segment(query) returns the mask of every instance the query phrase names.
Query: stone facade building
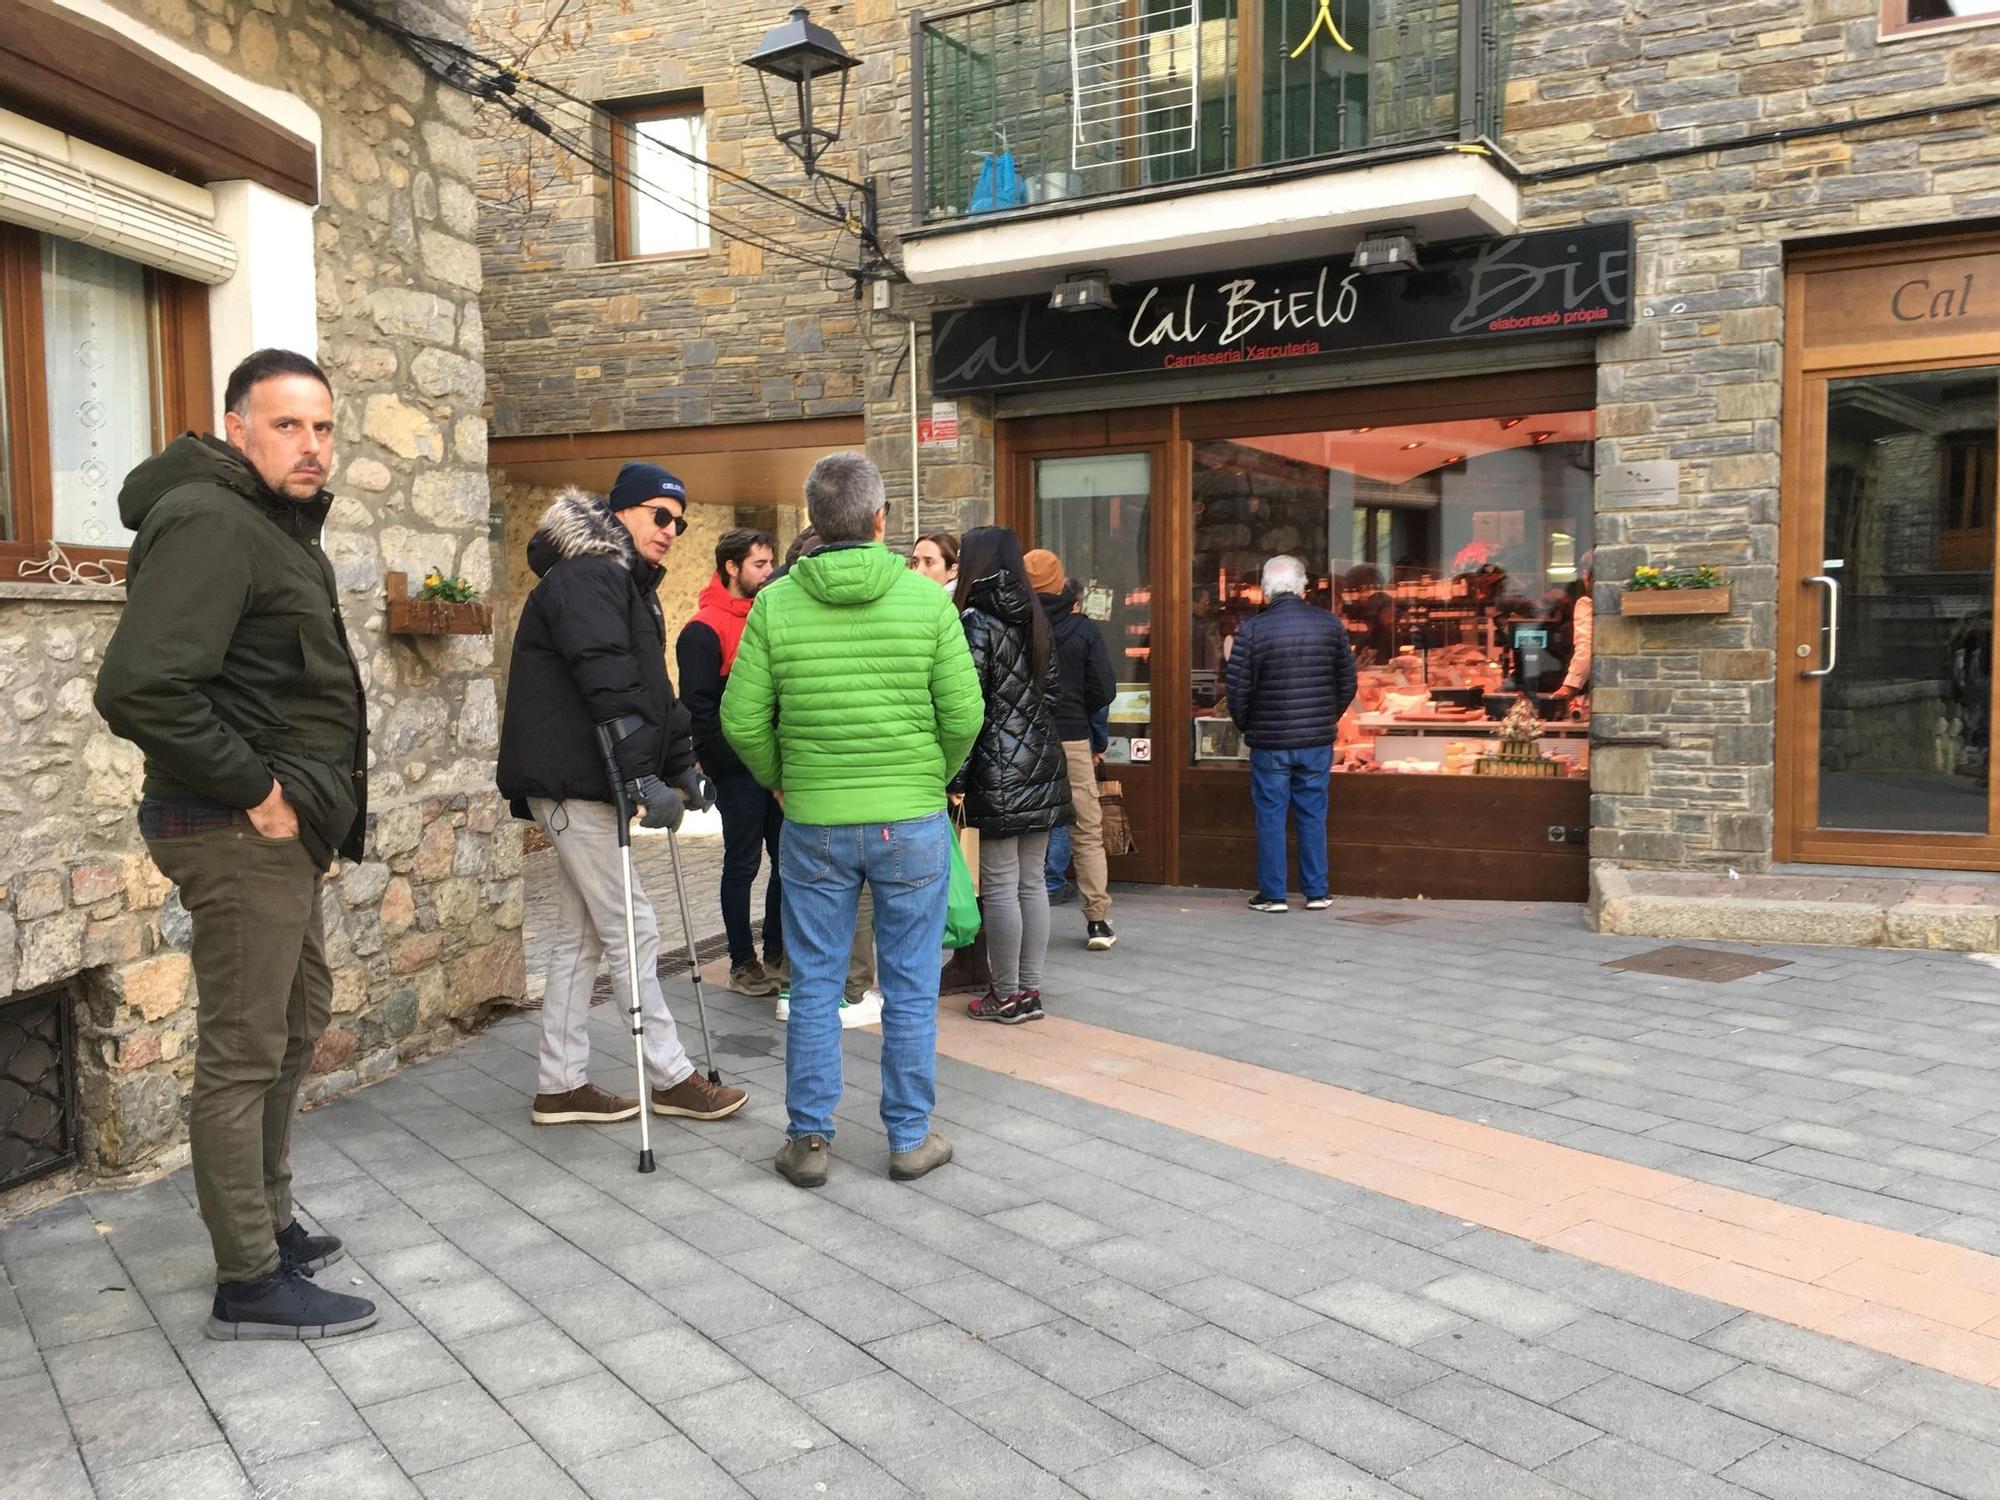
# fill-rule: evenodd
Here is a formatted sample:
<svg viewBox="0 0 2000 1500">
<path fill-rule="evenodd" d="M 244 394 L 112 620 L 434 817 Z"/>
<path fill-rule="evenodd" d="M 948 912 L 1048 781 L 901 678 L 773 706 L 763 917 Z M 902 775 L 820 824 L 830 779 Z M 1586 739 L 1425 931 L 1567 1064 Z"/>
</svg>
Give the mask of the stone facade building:
<svg viewBox="0 0 2000 1500">
<path fill-rule="evenodd" d="M 1114 751 L 1140 844 L 1127 878 L 1239 885 L 1249 868 L 1242 753 L 1217 702 L 1220 649 L 1270 552 L 1298 549 L 1380 669 L 1341 761 L 1349 770 L 1475 770 L 1493 731 L 1397 721 L 1378 694 L 1549 689 L 1575 659 L 1574 601 L 1594 578 L 1590 716 L 1543 739 L 1564 774 L 1511 783 L 1476 774 L 1335 776 L 1335 882 L 1358 894 L 1590 898 L 1595 919 L 1628 931 L 2000 947 L 2000 905 L 1975 873 L 2000 870 L 2000 807 L 1990 779 L 1996 389 L 2000 335 L 2000 25 L 1939 0 L 1581 6 L 1557 0 L 1267 7 L 1261 30 L 1224 17 L 1072 35 L 1067 8 L 1037 0 L 949 9 L 865 2 L 820 18 L 858 60 L 830 166 L 878 181 L 890 253 L 910 279 L 854 299 L 836 274 L 779 260 L 775 247 L 852 260 L 855 244 L 727 174 L 809 198 L 743 62 L 780 11 L 635 0 L 528 68 L 606 111 L 589 118 L 604 163 L 622 133 L 624 172 L 527 156 L 517 131 L 487 137 L 483 181 L 510 209 L 484 220 L 496 476 L 537 496 L 562 476 L 600 484 L 623 455 L 713 465 L 705 500 L 782 504 L 804 461 L 858 432 L 892 484 L 892 538 L 998 518 L 1063 551 L 1124 661 Z M 1719 566 L 1729 595 L 1722 612 L 1640 616 L 1623 608 L 1635 568 Z M 1066 276 L 1103 272 L 1112 309 L 1051 315 L 1042 304 Z M 1403 231 L 1418 267 L 1355 275 L 1352 253 L 1368 235 Z M 627 232 L 653 188 L 686 207 L 652 255 Z M 641 142 L 694 116 L 707 177 Z M 956 435 L 919 449 L 912 516 L 912 424 L 949 401 Z M 548 6 L 505 7 L 531 33 Z"/>
<path fill-rule="evenodd" d="M 315 1056 L 308 1097 L 332 1095 L 438 1046 L 487 1002 L 521 996 L 521 840 L 491 789 L 497 690 L 487 637 L 390 634 L 384 575 L 442 569 L 490 585 L 484 365 L 471 108 L 379 33 L 320 0 L 22 0 L 0 33 L 0 239 L 11 282 L 41 296 L 7 300 L 3 491 L 11 508 L 0 579 L 0 1117 L 0 1178 L 53 1163 L 72 1144 L 86 1169 L 108 1175 L 148 1165 L 183 1139 L 195 1020 L 187 916 L 135 833 L 141 758 L 92 712 L 92 679 L 119 616 L 124 589 L 48 567 L 51 542 L 90 579 L 122 577 L 123 533 L 112 501 L 130 463 L 184 427 L 219 431 L 222 381 L 238 358 L 265 344 L 316 352 L 336 391 L 335 502 L 324 539 L 369 700 L 371 807 L 367 857 L 324 887 L 336 1015 Z M 50 1114 L 71 1101 L 79 1116 L 64 1128 Z"/>
</svg>

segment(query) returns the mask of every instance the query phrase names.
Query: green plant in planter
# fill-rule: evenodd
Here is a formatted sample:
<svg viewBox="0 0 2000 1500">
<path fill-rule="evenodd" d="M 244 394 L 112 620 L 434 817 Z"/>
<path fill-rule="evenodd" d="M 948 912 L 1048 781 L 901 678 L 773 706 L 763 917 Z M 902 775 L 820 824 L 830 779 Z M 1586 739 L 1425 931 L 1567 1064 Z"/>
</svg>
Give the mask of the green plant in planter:
<svg viewBox="0 0 2000 1500">
<path fill-rule="evenodd" d="M 445 576 L 440 569 L 433 567 L 424 577 L 420 591 L 416 596 L 418 600 L 457 603 L 472 603 L 478 598 L 478 591 L 461 576 Z"/>
<path fill-rule="evenodd" d="M 1722 588 L 1724 579 L 1722 569 L 1712 565 L 1703 564 L 1692 567 L 1657 567 L 1642 565 L 1635 568 L 1632 577 L 1623 585 L 1626 590 L 1689 590 Z"/>
</svg>

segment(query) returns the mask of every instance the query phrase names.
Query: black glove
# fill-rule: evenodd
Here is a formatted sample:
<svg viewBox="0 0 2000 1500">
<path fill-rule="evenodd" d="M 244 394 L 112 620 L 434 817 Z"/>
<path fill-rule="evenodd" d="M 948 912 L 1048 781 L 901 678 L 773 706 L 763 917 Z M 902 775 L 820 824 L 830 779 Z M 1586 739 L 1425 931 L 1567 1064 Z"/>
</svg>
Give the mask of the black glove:
<svg viewBox="0 0 2000 1500">
<path fill-rule="evenodd" d="M 686 811 L 682 800 L 658 776 L 646 775 L 627 783 L 626 794 L 632 804 L 643 807 L 640 819 L 641 827 L 652 829 L 677 830 Z"/>
<path fill-rule="evenodd" d="M 715 794 L 713 785 L 697 766 L 691 766 L 673 778 L 671 785 L 689 809 L 696 811 L 705 811 L 713 806 Z"/>
</svg>

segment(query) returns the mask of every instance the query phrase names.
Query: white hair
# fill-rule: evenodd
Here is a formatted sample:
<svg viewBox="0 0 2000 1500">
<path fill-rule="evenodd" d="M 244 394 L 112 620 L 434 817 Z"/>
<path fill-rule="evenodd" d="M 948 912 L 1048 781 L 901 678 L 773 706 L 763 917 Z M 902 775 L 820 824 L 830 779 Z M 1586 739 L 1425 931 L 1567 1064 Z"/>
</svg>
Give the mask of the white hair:
<svg viewBox="0 0 2000 1500">
<path fill-rule="evenodd" d="M 1265 564 L 1262 571 L 1262 590 L 1268 600 L 1286 594 L 1302 596 L 1306 587 L 1306 574 L 1302 561 L 1296 556 L 1281 554 L 1271 557 Z"/>
</svg>

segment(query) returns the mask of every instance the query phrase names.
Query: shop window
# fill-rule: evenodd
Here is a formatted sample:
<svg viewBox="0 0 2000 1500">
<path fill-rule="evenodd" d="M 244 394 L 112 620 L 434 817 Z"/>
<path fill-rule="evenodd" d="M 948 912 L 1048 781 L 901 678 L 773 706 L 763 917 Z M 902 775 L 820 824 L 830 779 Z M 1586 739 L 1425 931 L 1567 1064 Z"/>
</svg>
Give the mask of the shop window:
<svg viewBox="0 0 2000 1500">
<path fill-rule="evenodd" d="M 1055 551 L 1079 590 L 1078 609 L 1097 624 L 1113 657 L 1117 694 L 1109 712 L 1107 762 L 1123 764 L 1152 760 L 1152 620 L 1148 562 L 1150 542 L 1150 460 L 1142 453 L 1037 460 L 1034 466 L 1036 545 Z"/>
<path fill-rule="evenodd" d="M 1880 31 L 1884 38 L 1921 33 L 2000 21 L 2000 0 L 1884 0 Z"/>
<path fill-rule="evenodd" d="M 1307 603 L 1341 613 L 1357 656 L 1361 692 L 1339 730 L 1339 769 L 1411 773 L 1473 772 L 1475 760 L 1492 750 L 1500 719 L 1520 694 L 1529 694 L 1547 727 L 1543 749 L 1565 774 L 1582 775 L 1587 764 L 1589 557 L 1592 544 L 1594 413 L 1567 411 L 1518 416 L 1236 436 L 1194 444 L 1191 673 L 1194 758 L 1198 761 L 1248 757 L 1226 707 L 1225 669 L 1229 644 L 1240 624 L 1264 606 L 1260 572 L 1274 554 L 1297 555 L 1307 567 Z"/>
<path fill-rule="evenodd" d="M 9 226 L 0 228 L 0 510 L 0 574 L 10 578 L 55 578 L 61 570 L 47 567 L 51 543 L 97 580 L 116 573 L 132 537 L 117 514 L 117 497 L 127 472 L 181 430 L 209 424 L 205 290 L 98 249 Z"/>
<path fill-rule="evenodd" d="M 698 97 L 614 109 L 611 137 L 614 255 L 619 260 L 703 254 L 709 247 L 709 175 L 705 159 L 707 140 L 702 100 Z"/>
<path fill-rule="evenodd" d="M 1941 474 L 1939 523 L 1936 565 L 1940 571 L 1977 571 L 1991 566 L 1995 534 L 1996 444 L 1993 431 L 1952 432 L 1942 439 L 1940 456 Z"/>
</svg>

